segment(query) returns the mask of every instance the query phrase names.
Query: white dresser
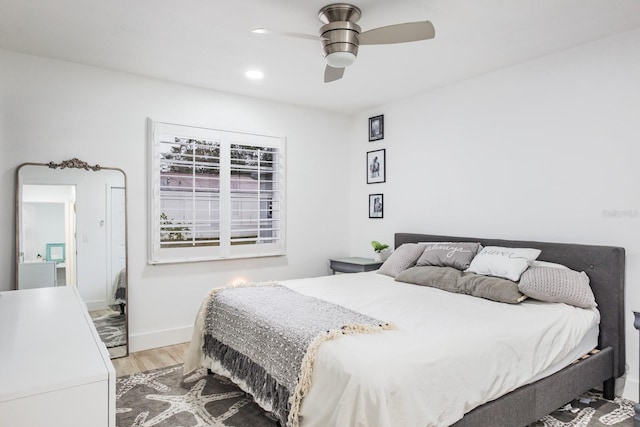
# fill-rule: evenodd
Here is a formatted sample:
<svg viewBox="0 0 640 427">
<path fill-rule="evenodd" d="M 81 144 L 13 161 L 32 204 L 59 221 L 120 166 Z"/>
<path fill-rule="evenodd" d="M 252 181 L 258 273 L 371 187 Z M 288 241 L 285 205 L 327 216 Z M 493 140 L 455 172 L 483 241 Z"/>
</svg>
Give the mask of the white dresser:
<svg viewBox="0 0 640 427">
<path fill-rule="evenodd" d="M 115 427 L 115 370 L 80 297 L 75 287 L 59 287 L 0 292 L 0 426 L 34 427 Z"/>
<path fill-rule="evenodd" d="M 18 263 L 18 269 L 20 284 L 20 289 L 28 289 L 57 286 L 57 271 L 55 262 L 36 262 Z"/>
</svg>

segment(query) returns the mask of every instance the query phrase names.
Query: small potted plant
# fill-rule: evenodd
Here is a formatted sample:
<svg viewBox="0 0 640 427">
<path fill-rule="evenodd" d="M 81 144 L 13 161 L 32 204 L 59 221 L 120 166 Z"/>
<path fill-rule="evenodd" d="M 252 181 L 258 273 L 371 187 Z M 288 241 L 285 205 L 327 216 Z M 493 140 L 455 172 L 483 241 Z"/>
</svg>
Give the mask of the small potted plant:
<svg viewBox="0 0 640 427">
<path fill-rule="evenodd" d="M 381 243 L 377 241 L 372 241 L 371 244 L 374 250 L 374 259 L 377 261 L 384 261 L 388 255 L 388 251 L 389 245 Z"/>
</svg>

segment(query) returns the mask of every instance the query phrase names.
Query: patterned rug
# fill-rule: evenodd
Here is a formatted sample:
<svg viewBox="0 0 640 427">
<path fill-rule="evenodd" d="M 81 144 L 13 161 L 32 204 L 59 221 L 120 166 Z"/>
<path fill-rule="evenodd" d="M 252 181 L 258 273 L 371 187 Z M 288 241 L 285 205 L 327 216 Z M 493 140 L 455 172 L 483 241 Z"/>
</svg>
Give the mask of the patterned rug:
<svg viewBox="0 0 640 427">
<path fill-rule="evenodd" d="M 528 427 L 599 427 L 609 426 L 633 427 L 634 407 L 635 403 L 629 400 L 617 397 L 612 401 L 603 399 L 601 392 L 590 391 L 568 404 Z"/>
<path fill-rule="evenodd" d="M 201 369 L 187 376 L 183 376 L 183 365 L 177 365 L 172 367 L 154 370 L 116 379 L 116 427 L 140 427 L 144 426 L 173 427 L 203 427 L 208 426 L 223 427 L 227 426 L 248 427 L 274 427 L 278 424 L 271 418 L 240 389 L 226 378 L 216 375 L 208 375 L 206 369 Z"/>
<path fill-rule="evenodd" d="M 183 376 L 181 364 L 167 368 L 159 369 L 117 378 L 116 389 L 116 427 L 145 427 L 149 426 L 170 427 L 203 427 L 207 426 L 224 427 L 232 426 L 241 427 L 274 427 L 278 424 L 242 391 L 226 378 L 216 375 L 207 375 L 206 369 L 201 369 L 187 376 Z M 617 398 L 613 401 L 603 400 L 600 393 L 590 392 L 528 427 L 597 427 L 608 426 L 633 427 L 634 403 L 625 399 Z"/>
<path fill-rule="evenodd" d="M 101 339 L 105 344 L 107 348 L 111 348 L 126 345 L 125 324 L 125 314 L 114 313 L 112 314 L 105 315 L 98 317 L 92 318 L 98 333 Z"/>
</svg>

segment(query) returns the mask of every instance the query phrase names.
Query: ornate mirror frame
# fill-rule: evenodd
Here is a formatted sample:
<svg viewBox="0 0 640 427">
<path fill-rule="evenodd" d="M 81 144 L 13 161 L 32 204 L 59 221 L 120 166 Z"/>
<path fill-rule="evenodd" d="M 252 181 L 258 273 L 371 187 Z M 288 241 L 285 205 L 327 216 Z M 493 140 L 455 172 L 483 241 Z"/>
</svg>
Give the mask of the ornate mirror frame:
<svg viewBox="0 0 640 427">
<path fill-rule="evenodd" d="M 16 182 L 15 199 L 15 289 L 20 289 L 20 276 L 21 264 L 30 264 L 24 258 L 24 253 L 22 250 L 23 241 L 21 244 L 23 221 L 21 209 L 22 209 L 23 193 L 21 176 L 21 171 L 28 170 L 23 168 L 31 166 L 62 170 L 66 169 L 75 170 L 84 170 L 90 173 L 102 171 L 112 171 L 122 173 L 122 185 L 124 189 L 124 194 L 120 193 L 120 197 L 124 196 L 124 222 L 121 228 L 124 228 L 124 269 L 119 271 L 113 279 L 114 301 L 118 301 L 117 307 L 124 316 L 125 339 L 124 352 L 118 350 L 117 354 L 110 352 L 112 358 L 128 356 L 129 352 L 129 304 L 128 297 L 129 293 L 128 286 L 128 223 L 127 219 L 128 215 L 127 196 L 127 177 L 125 173 L 122 169 L 113 167 L 105 167 L 98 164 L 90 166 L 87 162 L 74 158 L 57 163 L 53 162 L 45 163 L 23 163 L 16 169 L 15 182 Z M 76 233 L 74 221 L 74 242 L 80 238 Z M 73 278 L 69 285 L 76 286 L 74 282 L 75 278 L 75 273 L 73 273 Z M 75 202 L 72 209 L 75 222 Z M 59 184 L 59 186 L 73 186 L 73 184 Z M 121 282 L 124 282 L 124 292 L 122 292 Z M 103 218 L 100 222 L 101 227 L 105 222 Z M 52 184 L 43 181 L 41 185 Z M 106 283 L 107 289 L 111 289 L 109 283 Z M 112 223 L 107 225 L 112 228 Z M 119 295 L 116 300 L 116 293 Z M 107 238 L 105 229 L 105 239 Z M 106 196 L 106 187 L 105 188 L 105 198 Z M 74 171 L 75 174 L 80 171 Z M 104 213 L 106 218 L 107 212 Z"/>
</svg>

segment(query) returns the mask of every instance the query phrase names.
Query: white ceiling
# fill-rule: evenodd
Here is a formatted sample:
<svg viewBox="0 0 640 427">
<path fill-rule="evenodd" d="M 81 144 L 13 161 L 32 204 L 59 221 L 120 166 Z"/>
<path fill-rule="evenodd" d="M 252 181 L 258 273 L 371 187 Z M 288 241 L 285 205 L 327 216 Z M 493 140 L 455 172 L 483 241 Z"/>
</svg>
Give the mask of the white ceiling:
<svg viewBox="0 0 640 427">
<path fill-rule="evenodd" d="M 347 113 L 353 113 L 468 78 L 618 33 L 640 28 L 640 0 L 353 0 L 363 11 L 359 23 L 363 30 L 396 23 L 429 19 L 436 28 L 436 39 L 398 45 L 362 46 L 355 64 L 348 68 L 342 80 L 327 84 L 323 83 L 324 62 L 318 41 L 253 34 L 250 30 L 259 27 L 316 35 L 321 24 L 317 17 L 318 9 L 331 2 L 326 0 L 243 0 L 231 1 L 209 0 L 0 0 L 0 48 L 133 73 L 205 88 Z M 243 74 L 250 68 L 259 68 L 265 73 L 264 79 L 256 82 L 247 80 Z"/>
</svg>

